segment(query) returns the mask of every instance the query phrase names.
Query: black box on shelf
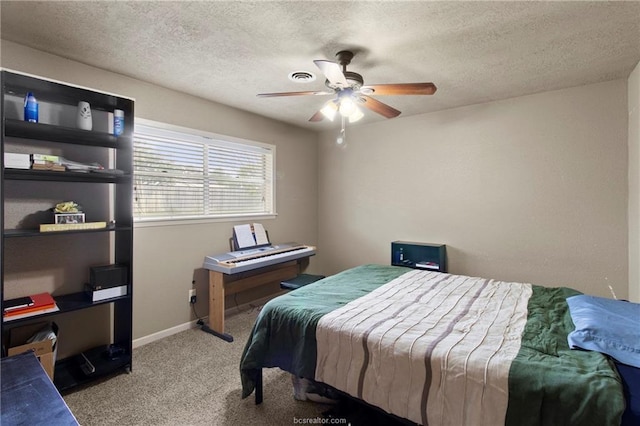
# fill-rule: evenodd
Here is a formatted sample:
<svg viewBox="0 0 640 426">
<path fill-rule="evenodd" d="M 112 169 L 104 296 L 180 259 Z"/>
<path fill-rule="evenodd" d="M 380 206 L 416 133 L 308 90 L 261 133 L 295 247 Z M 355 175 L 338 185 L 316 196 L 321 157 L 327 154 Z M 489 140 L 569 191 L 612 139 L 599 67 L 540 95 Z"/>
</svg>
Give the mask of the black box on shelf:
<svg viewBox="0 0 640 426">
<path fill-rule="evenodd" d="M 399 241 L 391 242 L 391 265 L 398 266 L 404 266 L 419 269 L 430 270 L 438 272 L 447 272 L 446 246 L 442 244 L 434 244 L 415 242 Z"/>
<path fill-rule="evenodd" d="M 115 287 L 126 286 L 128 283 L 128 268 L 123 265 L 113 264 L 103 266 L 91 267 L 90 270 L 89 285 L 94 291 L 104 289 Z"/>
</svg>

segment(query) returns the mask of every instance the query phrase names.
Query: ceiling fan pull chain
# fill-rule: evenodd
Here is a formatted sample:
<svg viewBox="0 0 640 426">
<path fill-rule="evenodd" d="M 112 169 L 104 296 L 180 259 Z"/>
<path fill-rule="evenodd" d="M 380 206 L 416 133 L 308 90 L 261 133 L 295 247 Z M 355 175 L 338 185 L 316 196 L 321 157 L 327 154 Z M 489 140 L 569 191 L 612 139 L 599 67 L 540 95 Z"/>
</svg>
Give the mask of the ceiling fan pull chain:
<svg viewBox="0 0 640 426">
<path fill-rule="evenodd" d="M 346 132 L 345 127 L 346 121 L 346 117 L 342 116 L 341 119 L 341 130 L 336 140 L 337 145 L 341 145 L 345 144 L 346 140 Z"/>
</svg>

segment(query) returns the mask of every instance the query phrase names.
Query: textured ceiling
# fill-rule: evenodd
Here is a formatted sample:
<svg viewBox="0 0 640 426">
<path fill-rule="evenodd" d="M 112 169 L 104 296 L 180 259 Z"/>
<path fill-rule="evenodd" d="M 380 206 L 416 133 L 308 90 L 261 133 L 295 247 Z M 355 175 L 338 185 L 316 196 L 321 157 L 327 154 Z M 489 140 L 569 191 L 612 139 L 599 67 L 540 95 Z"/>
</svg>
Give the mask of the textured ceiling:
<svg viewBox="0 0 640 426">
<path fill-rule="evenodd" d="M 400 117 L 544 91 L 627 77 L 640 58 L 640 2 L 391 2 L 329 2 L 321 1 L 265 2 L 139 2 L 117 1 L 53 2 L 15 2 L 1 1 L 1 38 L 94 66 L 318 131 L 339 125 L 331 122 L 311 123 L 307 121 L 329 98 L 320 96 L 257 98 L 256 94 L 266 92 L 325 90 L 324 79 L 312 60 L 317 59 L 334 60 L 336 51 L 351 49 L 357 53 L 348 69 L 362 74 L 366 84 L 424 82 L 434 82 L 439 89 L 434 96 L 373 96 L 403 112 Z M 319 77 L 312 83 L 291 82 L 287 76 L 294 71 L 311 71 Z M 362 123 L 386 119 L 368 110 Z"/>
</svg>

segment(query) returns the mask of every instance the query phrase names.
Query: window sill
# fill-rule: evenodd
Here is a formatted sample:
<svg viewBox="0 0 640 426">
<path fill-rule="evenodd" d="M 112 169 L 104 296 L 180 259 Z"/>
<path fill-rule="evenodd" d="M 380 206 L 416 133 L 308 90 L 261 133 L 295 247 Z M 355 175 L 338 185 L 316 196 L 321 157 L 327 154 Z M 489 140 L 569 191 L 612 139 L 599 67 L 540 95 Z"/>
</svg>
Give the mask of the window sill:
<svg viewBox="0 0 640 426">
<path fill-rule="evenodd" d="M 174 226 L 197 225 L 209 223 L 236 222 L 243 220 L 252 221 L 273 219 L 277 218 L 277 214 L 264 214 L 260 215 L 246 215 L 218 217 L 205 217 L 183 218 L 179 218 L 137 219 L 134 218 L 134 228 L 158 227 L 163 226 Z"/>
</svg>

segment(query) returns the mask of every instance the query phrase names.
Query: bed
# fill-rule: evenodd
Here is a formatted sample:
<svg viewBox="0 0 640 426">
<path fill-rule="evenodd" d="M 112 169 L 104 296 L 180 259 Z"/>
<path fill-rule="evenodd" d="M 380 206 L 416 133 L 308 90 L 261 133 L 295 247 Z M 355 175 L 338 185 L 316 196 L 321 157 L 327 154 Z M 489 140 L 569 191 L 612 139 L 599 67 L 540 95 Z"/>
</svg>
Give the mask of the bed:
<svg viewBox="0 0 640 426">
<path fill-rule="evenodd" d="M 256 404 L 262 401 L 262 368 L 278 367 L 297 376 L 321 382 L 395 416 L 423 425 L 503 424 L 512 425 L 566 424 L 619 425 L 625 408 L 623 385 L 612 360 L 599 352 L 570 349 L 566 337 L 574 329 L 566 299 L 581 294 L 569 288 L 554 288 L 380 265 L 362 265 L 327 278 L 271 300 L 260 312 L 242 355 L 240 369 L 244 399 L 256 390 Z"/>
</svg>

